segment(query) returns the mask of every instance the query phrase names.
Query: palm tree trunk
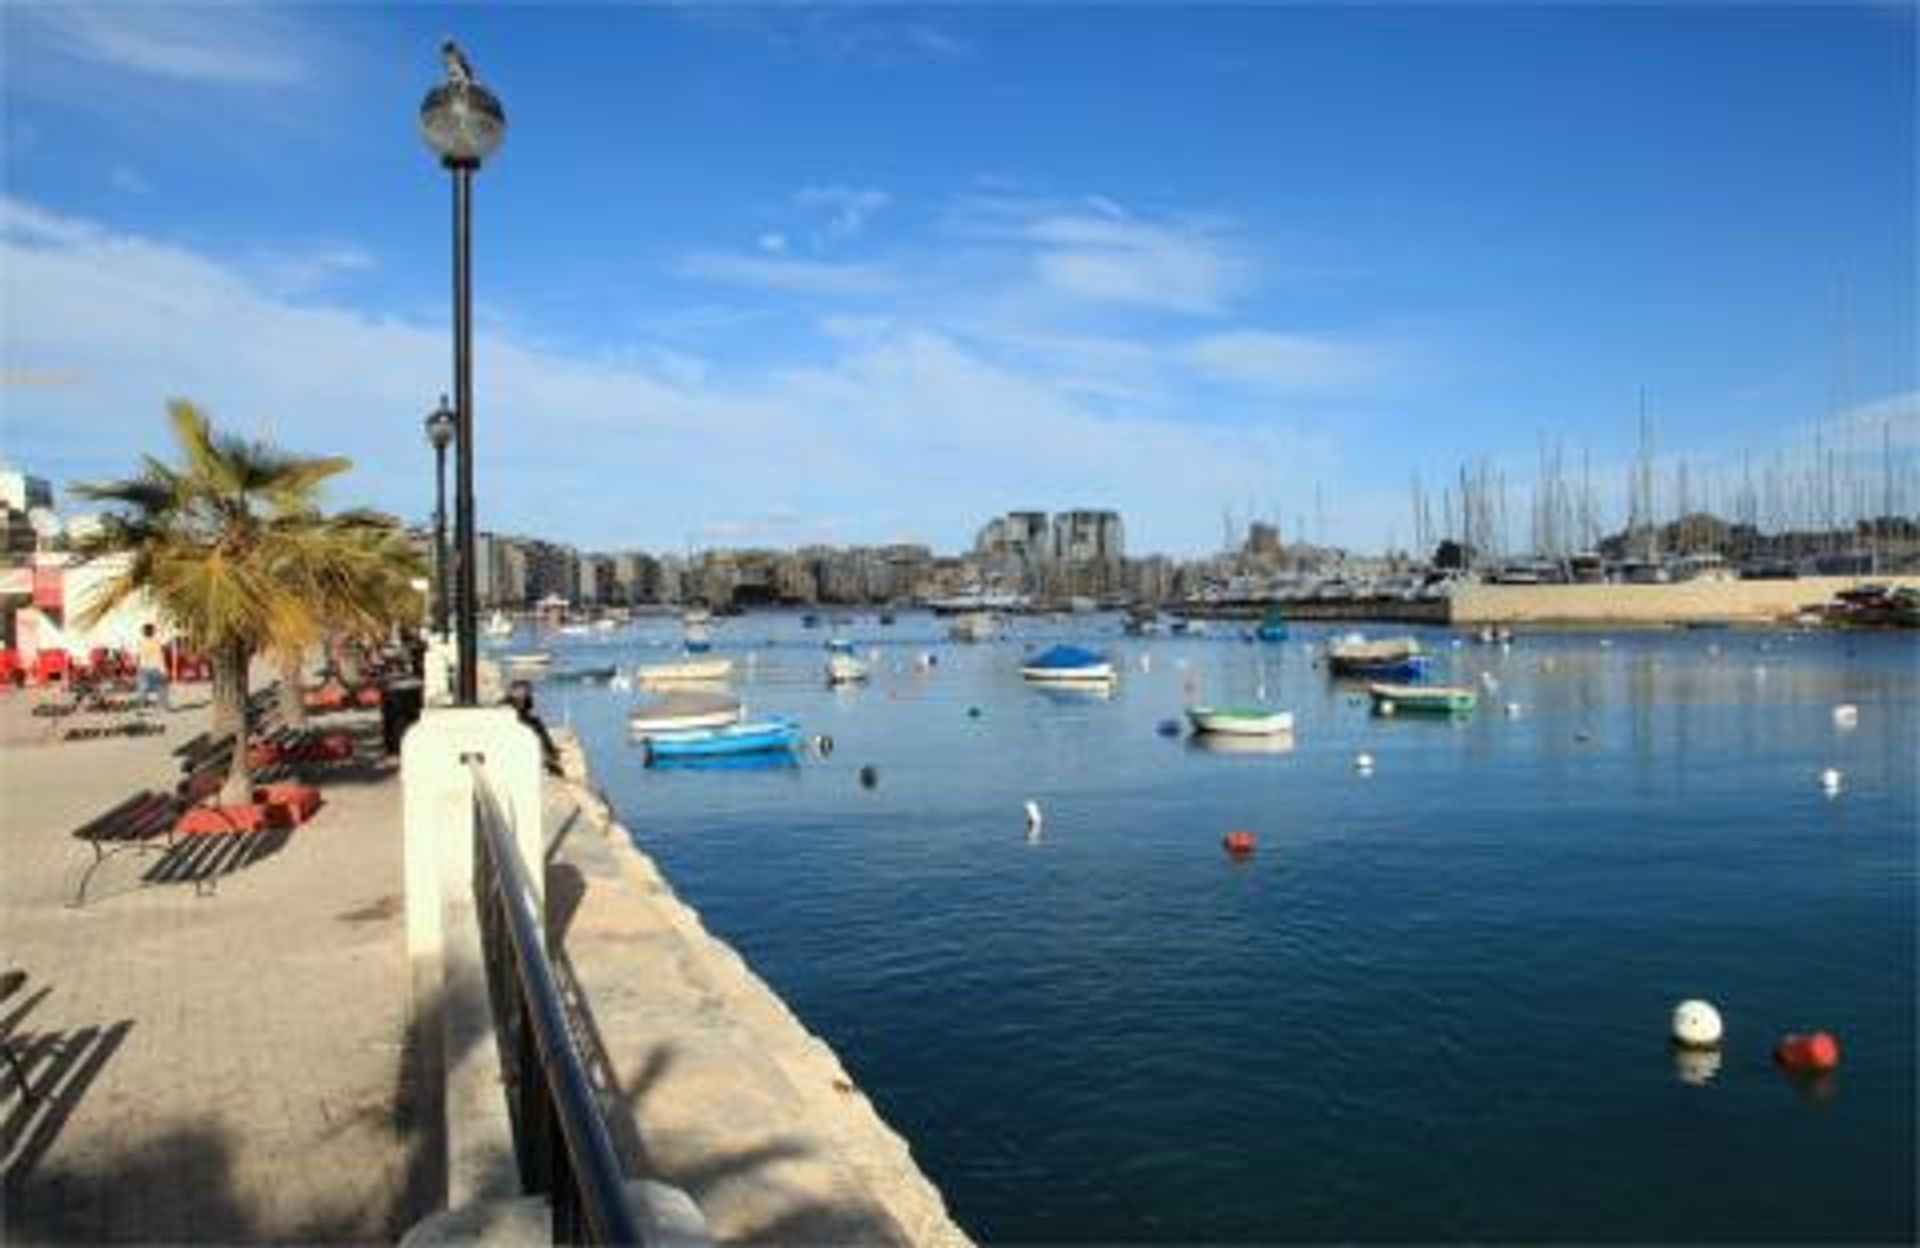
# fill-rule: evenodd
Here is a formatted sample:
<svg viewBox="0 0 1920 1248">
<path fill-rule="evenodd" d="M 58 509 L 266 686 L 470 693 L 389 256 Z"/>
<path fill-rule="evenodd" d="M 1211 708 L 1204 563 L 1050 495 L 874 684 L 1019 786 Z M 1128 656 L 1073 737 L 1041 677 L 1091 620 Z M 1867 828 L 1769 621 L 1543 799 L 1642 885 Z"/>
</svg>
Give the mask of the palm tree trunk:
<svg viewBox="0 0 1920 1248">
<path fill-rule="evenodd" d="M 221 642 L 210 646 L 212 660 L 211 717 L 211 733 L 216 738 L 234 734 L 242 725 L 246 695 L 245 659 L 236 659 L 236 649 L 229 643 Z"/>
<path fill-rule="evenodd" d="M 302 650 L 295 647 L 284 647 L 277 652 L 276 658 L 279 669 L 279 705 L 281 721 L 290 728 L 303 728 L 308 723 L 302 684 L 304 663 Z"/>
<path fill-rule="evenodd" d="M 217 736 L 230 731 L 234 741 L 229 772 L 219 796 L 221 805 L 240 805 L 251 801 L 251 774 L 248 760 L 249 736 L 246 714 L 248 691 L 247 676 L 252 654 L 244 642 L 234 641 L 215 648 L 214 715 Z"/>
</svg>

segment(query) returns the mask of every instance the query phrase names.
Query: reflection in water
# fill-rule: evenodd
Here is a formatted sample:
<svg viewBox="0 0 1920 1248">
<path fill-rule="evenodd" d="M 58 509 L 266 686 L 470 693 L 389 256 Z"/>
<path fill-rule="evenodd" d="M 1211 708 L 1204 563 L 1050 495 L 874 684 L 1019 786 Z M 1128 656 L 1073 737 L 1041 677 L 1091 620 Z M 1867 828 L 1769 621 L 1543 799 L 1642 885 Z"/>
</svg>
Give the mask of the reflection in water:
<svg viewBox="0 0 1920 1248">
<path fill-rule="evenodd" d="M 1706 1049 L 1675 1045 L 1672 1050 L 1674 1073 L 1681 1083 L 1693 1086 L 1703 1086 L 1711 1082 L 1722 1066 L 1722 1053 L 1716 1048 Z"/>
<path fill-rule="evenodd" d="M 799 764 L 794 754 L 789 751 L 778 750 L 747 754 L 704 756 L 663 756 L 650 758 L 649 765 L 653 771 L 778 771 L 797 772 Z"/>
<path fill-rule="evenodd" d="M 1195 733 L 1189 739 L 1189 748 L 1200 752 L 1223 754 L 1285 754 L 1294 752 L 1296 743 L 1294 733 L 1287 732 L 1262 736 L 1252 736 L 1211 733 Z"/>
</svg>

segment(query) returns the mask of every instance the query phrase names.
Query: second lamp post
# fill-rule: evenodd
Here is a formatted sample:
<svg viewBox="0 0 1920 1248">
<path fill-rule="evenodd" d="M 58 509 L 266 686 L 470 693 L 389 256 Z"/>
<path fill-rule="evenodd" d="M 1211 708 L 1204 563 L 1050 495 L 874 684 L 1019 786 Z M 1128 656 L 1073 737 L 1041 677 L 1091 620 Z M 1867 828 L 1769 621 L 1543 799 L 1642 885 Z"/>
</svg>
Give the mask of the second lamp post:
<svg viewBox="0 0 1920 1248">
<path fill-rule="evenodd" d="M 447 640 L 449 623 L 449 605 L 447 572 L 448 556 L 446 528 L 446 450 L 456 436 L 456 417 L 448 405 L 447 396 L 442 395 L 439 406 L 427 418 L 425 424 L 426 436 L 435 454 L 436 480 L 435 507 L 433 517 L 433 629 L 443 643 Z"/>
</svg>

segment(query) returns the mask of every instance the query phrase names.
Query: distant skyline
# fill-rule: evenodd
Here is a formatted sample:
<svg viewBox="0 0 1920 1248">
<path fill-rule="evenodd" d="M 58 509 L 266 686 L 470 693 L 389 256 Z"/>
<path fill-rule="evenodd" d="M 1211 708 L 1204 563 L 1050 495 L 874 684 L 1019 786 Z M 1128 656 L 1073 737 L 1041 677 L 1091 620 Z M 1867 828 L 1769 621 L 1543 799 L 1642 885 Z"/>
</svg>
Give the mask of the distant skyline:
<svg viewBox="0 0 1920 1248">
<path fill-rule="evenodd" d="M 5 458 L 59 482 L 122 474 L 165 443 L 164 400 L 191 396 L 225 428 L 357 461 L 340 494 L 420 520 L 432 506 L 422 420 L 448 385 L 448 185 L 413 121 L 450 32 L 509 111 L 505 147 L 478 178 L 476 226 L 480 526 L 599 549 L 917 541 L 951 551 L 1007 509 L 1114 508 L 1126 517 L 1129 548 L 1191 555 L 1220 545 L 1223 511 L 1275 518 L 1288 538 L 1326 539 L 1364 549 L 1412 539 L 1408 481 L 1421 472 L 1435 495 L 1462 460 L 1493 456 L 1524 491 L 1544 436 L 1590 458 L 1609 527 L 1620 523 L 1642 385 L 1661 449 L 1712 469 L 1810 442 L 1821 421 L 1846 451 L 1920 456 L 1920 381 L 1916 381 L 1916 18 L 1911 4 L 1845 6 L 827 7 L 5 6 L 1 224 Z"/>
</svg>

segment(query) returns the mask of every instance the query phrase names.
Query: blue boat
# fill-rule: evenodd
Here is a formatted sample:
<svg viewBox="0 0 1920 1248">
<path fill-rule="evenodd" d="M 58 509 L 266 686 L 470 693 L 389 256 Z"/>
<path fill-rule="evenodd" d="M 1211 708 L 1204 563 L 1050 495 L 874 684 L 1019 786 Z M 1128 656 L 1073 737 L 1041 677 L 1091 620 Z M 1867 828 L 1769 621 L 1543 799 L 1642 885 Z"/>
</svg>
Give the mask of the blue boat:
<svg viewBox="0 0 1920 1248">
<path fill-rule="evenodd" d="M 1277 642 L 1287 640 L 1288 630 L 1285 620 L 1277 606 L 1269 606 L 1266 611 L 1260 624 L 1255 631 L 1256 638 L 1263 642 Z"/>
<path fill-rule="evenodd" d="M 716 727 L 654 734 L 645 739 L 650 759 L 722 756 L 791 751 L 799 744 L 800 726 L 796 719 L 784 715 Z"/>
<path fill-rule="evenodd" d="M 1022 675 L 1028 682 L 1076 684 L 1086 683 L 1103 685 L 1115 680 L 1115 670 L 1104 654 L 1061 643 L 1052 647 L 1029 660 L 1022 668 Z"/>
</svg>

